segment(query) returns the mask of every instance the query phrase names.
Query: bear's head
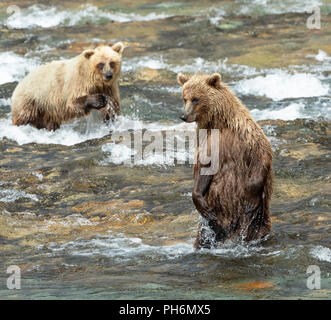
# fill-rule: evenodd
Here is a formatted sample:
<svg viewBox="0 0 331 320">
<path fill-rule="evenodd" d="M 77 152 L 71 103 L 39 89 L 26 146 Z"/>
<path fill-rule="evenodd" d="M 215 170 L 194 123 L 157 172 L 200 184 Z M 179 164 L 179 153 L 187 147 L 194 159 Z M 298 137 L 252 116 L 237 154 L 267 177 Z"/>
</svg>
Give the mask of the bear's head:
<svg viewBox="0 0 331 320">
<path fill-rule="evenodd" d="M 114 79 L 118 79 L 121 69 L 122 53 L 124 49 L 124 45 L 120 42 L 113 45 L 101 45 L 94 49 L 90 49 L 86 50 L 82 53 L 83 57 L 89 61 L 89 70 L 93 73 L 93 78 L 95 82 L 104 83 L 107 85 L 111 85 Z"/>
<path fill-rule="evenodd" d="M 215 104 L 218 96 L 222 87 L 221 80 L 221 75 L 217 73 L 210 75 L 197 74 L 190 77 L 180 73 L 177 77 L 178 82 L 183 88 L 184 110 L 183 114 L 180 117 L 180 119 L 186 122 L 205 122 L 204 120 L 209 118 Z"/>
</svg>

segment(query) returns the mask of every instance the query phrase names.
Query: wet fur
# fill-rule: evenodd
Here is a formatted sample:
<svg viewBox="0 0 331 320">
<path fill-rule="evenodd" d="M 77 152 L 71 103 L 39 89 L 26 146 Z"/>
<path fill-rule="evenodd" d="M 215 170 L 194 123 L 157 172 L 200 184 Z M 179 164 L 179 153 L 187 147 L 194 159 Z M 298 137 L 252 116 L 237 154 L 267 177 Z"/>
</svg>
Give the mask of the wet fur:
<svg viewBox="0 0 331 320">
<path fill-rule="evenodd" d="M 205 247 L 209 248 L 215 243 L 221 243 L 230 239 L 238 239 L 248 241 L 259 239 L 267 235 L 271 228 L 269 203 L 272 191 L 272 151 L 270 143 L 260 127 L 251 116 L 248 110 L 231 91 L 226 84 L 222 83 L 220 75 L 195 75 L 190 78 L 183 75 L 178 75 L 178 81 L 183 87 L 183 97 L 189 100 L 199 96 L 199 104 L 194 110 L 198 129 L 219 129 L 219 168 L 217 173 L 212 176 L 204 176 L 199 173 L 202 166 L 199 152 L 207 141 L 199 141 L 196 152 L 197 160 L 194 169 L 194 181 L 193 200 L 197 209 L 206 220 L 208 225 L 214 233 L 214 241 L 206 232 L 206 228 L 200 223 L 195 248 Z"/>
<path fill-rule="evenodd" d="M 66 122 L 73 119 L 85 116 L 90 112 L 91 108 L 87 110 L 78 102 L 80 97 L 96 94 L 102 94 L 109 97 L 107 105 L 101 112 L 104 119 L 109 120 L 120 113 L 120 103 L 118 83 L 121 69 L 121 56 L 123 49 L 123 45 L 119 43 L 112 46 L 101 46 L 93 50 L 86 50 L 76 57 L 68 60 L 56 61 L 40 66 L 29 74 L 19 83 L 14 92 L 12 98 L 12 120 L 14 125 L 23 125 L 30 124 L 39 129 L 44 128 L 51 130 L 55 130 L 59 128 L 62 122 Z M 111 59 L 116 63 L 113 74 L 112 80 L 108 82 L 103 82 L 101 73 L 96 67 L 97 61 L 103 61 Z"/>
</svg>

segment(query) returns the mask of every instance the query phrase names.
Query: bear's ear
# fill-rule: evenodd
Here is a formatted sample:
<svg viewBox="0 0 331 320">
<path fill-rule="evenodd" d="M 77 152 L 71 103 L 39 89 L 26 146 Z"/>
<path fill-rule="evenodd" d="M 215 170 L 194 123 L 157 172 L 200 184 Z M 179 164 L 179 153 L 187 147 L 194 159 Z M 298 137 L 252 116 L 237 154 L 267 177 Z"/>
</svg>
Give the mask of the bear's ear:
<svg viewBox="0 0 331 320">
<path fill-rule="evenodd" d="M 89 59 L 95 52 L 93 49 L 88 49 L 83 52 L 85 58 Z"/>
<path fill-rule="evenodd" d="M 177 76 L 177 81 L 179 84 L 179 85 L 183 86 L 189 79 L 189 77 L 181 73 L 180 72 Z"/>
<path fill-rule="evenodd" d="M 114 51 L 120 54 L 122 54 L 122 53 L 124 49 L 124 44 L 120 42 L 117 43 L 111 46 Z"/>
<path fill-rule="evenodd" d="M 207 84 L 213 87 L 218 88 L 220 87 L 221 81 L 221 75 L 217 73 L 215 73 L 213 74 L 207 78 Z"/>
</svg>

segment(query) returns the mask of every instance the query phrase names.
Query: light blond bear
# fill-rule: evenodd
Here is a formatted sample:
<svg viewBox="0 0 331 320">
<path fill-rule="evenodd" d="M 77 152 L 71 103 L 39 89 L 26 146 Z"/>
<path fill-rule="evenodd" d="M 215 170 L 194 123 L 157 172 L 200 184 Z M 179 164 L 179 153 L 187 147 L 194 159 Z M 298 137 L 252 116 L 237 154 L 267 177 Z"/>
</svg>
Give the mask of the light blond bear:
<svg viewBox="0 0 331 320">
<path fill-rule="evenodd" d="M 120 113 L 120 101 L 118 83 L 121 71 L 122 55 L 124 45 L 120 42 L 113 45 L 103 45 L 93 49 L 89 49 L 84 51 L 79 55 L 71 59 L 59 61 L 54 61 L 41 66 L 30 73 L 20 82 L 13 93 L 11 109 L 12 111 L 12 120 L 14 125 L 25 125 L 29 124 L 39 129 L 55 130 L 61 127 L 61 123 L 65 122 L 88 115 L 92 109 L 99 109 L 104 119 L 108 120 L 113 118 Z"/>
</svg>

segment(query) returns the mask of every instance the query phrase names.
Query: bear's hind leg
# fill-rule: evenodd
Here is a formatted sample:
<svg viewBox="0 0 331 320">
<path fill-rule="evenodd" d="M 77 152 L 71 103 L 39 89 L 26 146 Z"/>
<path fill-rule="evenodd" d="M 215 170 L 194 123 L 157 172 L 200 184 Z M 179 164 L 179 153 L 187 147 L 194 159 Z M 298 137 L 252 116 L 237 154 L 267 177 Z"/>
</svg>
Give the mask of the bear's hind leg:
<svg viewBox="0 0 331 320">
<path fill-rule="evenodd" d="M 12 121 L 13 125 L 19 126 L 26 125 L 30 125 L 38 129 L 46 129 L 49 131 L 54 131 L 60 128 L 60 123 L 55 122 L 49 119 L 45 118 L 45 113 L 39 109 L 35 107 L 35 103 L 26 103 L 24 107 L 20 108 L 21 112 L 13 112 L 12 117 Z"/>
<path fill-rule="evenodd" d="M 43 125 L 44 119 L 43 120 L 44 115 L 36 106 L 36 105 L 33 101 L 31 102 L 26 102 L 21 106 L 18 108 L 13 108 L 12 115 L 12 121 L 13 125 L 18 126 L 27 125 L 29 124 L 39 129 L 46 127 Z"/>
</svg>

